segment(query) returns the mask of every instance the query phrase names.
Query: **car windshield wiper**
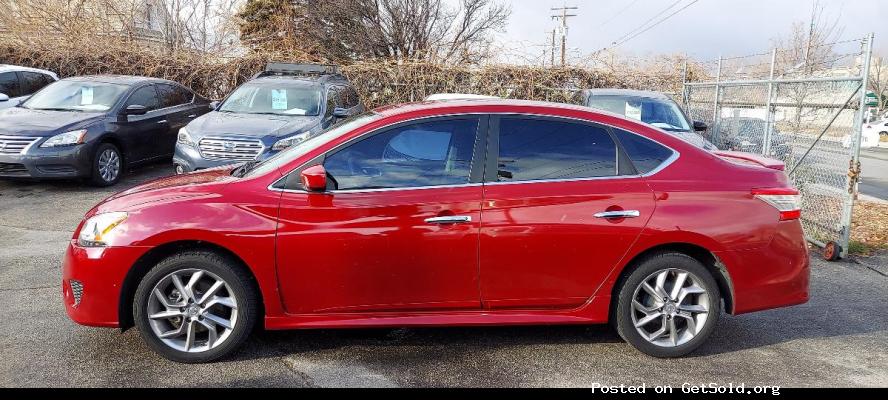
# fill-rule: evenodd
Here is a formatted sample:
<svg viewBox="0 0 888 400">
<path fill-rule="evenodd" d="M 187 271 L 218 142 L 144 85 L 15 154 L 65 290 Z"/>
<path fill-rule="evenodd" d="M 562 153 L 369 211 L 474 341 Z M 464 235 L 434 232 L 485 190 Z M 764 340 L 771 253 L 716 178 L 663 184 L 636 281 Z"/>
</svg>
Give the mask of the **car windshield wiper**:
<svg viewBox="0 0 888 400">
<path fill-rule="evenodd" d="M 240 178 L 246 175 L 250 171 L 252 170 L 262 162 L 256 160 L 247 162 L 231 171 L 231 175 Z"/>
</svg>

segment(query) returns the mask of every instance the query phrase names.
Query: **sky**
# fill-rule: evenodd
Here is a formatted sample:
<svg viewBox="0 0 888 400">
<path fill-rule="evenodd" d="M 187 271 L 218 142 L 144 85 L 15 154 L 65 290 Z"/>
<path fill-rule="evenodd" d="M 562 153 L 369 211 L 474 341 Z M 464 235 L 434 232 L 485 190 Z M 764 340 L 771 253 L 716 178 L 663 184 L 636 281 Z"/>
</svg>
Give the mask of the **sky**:
<svg viewBox="0 0 888 400">
<path fill-rule="evenodd" d="M 682 53 L 698 60 L 766 52 L 771 48 L 772 39 L 789 34 L 793 21 L 809 21 L 814 0 L 696 0 L 698 1 L 657 26 L 617 47 L 621 53 L 637 56 Z M 550 8 L 566 5 L 580 7 L 572 13 L 579 15 L 569 19 L 568 47 L 574 58 L 605 47 L 644 23 L 678 0 L 542 0 L 499 0 L 511 5 L 512 14 L 506 31 L 497 37 L 509 47 L 527 55 L 528 59 L 541 58 L 545 43 L 551 40 L 551 31 L 555 23 L 550 17 Z M 836 18 L 843 29 L 841 39 L 861 38 L 871 32 L 875 33 L 875 53 L 888 55 L 888 0 L 819 0 L 824 7 L 824 17 L 828 19 Z M 668 15 L 695 0 L 683 0 L 661 16 Z"/>
</svg>

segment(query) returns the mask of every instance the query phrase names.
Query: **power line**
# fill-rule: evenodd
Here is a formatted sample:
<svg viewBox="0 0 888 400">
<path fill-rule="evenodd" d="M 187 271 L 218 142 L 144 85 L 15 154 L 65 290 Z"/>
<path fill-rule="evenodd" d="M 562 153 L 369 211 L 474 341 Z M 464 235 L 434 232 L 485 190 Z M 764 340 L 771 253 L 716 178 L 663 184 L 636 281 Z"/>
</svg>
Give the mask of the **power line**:
<svg viewBox="0 0 888 400">
<path fill-rule="evenodd" d="M 552 11 L 559 11 L 561 14 L 552 15 L 551 18 L 556 20 L 560 20 L 561 26 L 561 65 L 563 68 L 566 64 L 566 38 L 568 29 L 567 20 L 570 17 L 576 17 L 578 14 L 568 14 L 568 11 L 574 11 L 579 9 L 575 6 L 569 6 L 564 5 L 563 7 L 555 8 L 551 8 Z M 553 58 L 553 65 L 554 63 L 554 56 Z M 553 39 L 554 37 L 554 31 L 553 33 Z M 553 44 L 553 50 L 554 48 L 554 42 Z"/>
<path fill-rule="evenodd" d="M 673 16 L 684 10 L 700 0 L 693 0 L 693 1 L 664 17 L 658 20 L 653 24 L 635 33 L 631 33 L 626 35 L 622 38 L 615 41 L 609 46 L 601 49 L 592 54 L 596 54 L 602 51 L 619 46 L 633 39 L 655 27 L 669 19 Z M 655 18 L 664 12 L 667 11 L 683 0 L 678 0 L 677 2 L 654 17 Z M 642 27 L 647 24 L 650 20 L 641 26 Z M 639 29 L 637 28 L 631 32 L 637 31 Z"/>
<path fill-rule="evenodd" d="M 652 21 L 659 17 L 666 12 L 673 8 L 684 0 L 676 0 L 676 1 L 647 20 L 642 24 L 630 31 L 613 42 L 614 44 L 619 42 L 625 38 L 631 35 L 640 29 L 644 28 L 647 25 Z"/>
<path fill-rule="evenodd" d="M 606 20 L 600 24 L 599 23 L 598 29 L 602 28 L 606 25 L 613 21 L 638 2 L 640 0 L 634 0 L 631 2 L 623 8 Z"/>
</svg>

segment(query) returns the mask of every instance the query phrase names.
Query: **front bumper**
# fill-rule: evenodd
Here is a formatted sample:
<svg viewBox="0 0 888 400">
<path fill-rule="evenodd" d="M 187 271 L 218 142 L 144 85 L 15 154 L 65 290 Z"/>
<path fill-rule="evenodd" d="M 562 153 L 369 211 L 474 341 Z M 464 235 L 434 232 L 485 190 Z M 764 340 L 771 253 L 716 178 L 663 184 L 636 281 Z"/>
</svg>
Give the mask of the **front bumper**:
<svg viewBox="0 0 888 400">
<path fill-rule="evenodd" d="M 68 316 L 75 322 L 82 325 L 101 327 L 119 327 L 119 308 L 122 286 L 131 267 L 150 248 L 144 247 L 124 247 L 86 248 L 78 246 L 73 239 L 67 249 L 63 264 L 62 288 L 63 300 Z"/>
<path fill-rule="evenodd" d="M 22 154 L 16 154 L 0 153 L 0 177 L 13 178 L 72 178 L 85 177 L 90 175 L 92 167 L 87 145 L 77 145 L 77 146 L 48 149 L 33 147 Z"/>
<path fill-rule="evenodd" d="M 245 161 L 221 160 L 209 160 L 203 157 L 197 149 L 193 147 L 176 144 L 173 160 L 174 164 L 182 167 L 182 172 L 185 173 L 228 165 L 243 163 Z M 256 160 L 261 161 L 266 159 L 278 153 L 267 147 L 263 152 L 259 154 Z"/>
</svg>

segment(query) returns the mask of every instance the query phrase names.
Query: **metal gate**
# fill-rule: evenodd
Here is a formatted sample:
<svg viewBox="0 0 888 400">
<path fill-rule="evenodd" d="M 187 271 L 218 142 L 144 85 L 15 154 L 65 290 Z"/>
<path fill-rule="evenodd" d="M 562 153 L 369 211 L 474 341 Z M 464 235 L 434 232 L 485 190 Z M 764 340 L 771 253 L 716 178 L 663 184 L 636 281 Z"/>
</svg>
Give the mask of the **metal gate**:
<svg viewBox="0 0 888 400">
<path fill-rule="evenodd" d="M 863 39 L 830 44 L 852 43 L 854 50 L 843 55 L 836 55 L 835 61 L 846 59 L 850 65 L 832 63 L 826 68 L 813 65 L 779 66 L 780 51 L 735 58 L 720 58 L 715 66 L 714 80 L 701 82 L 685 82 L 683 98 L 685 108 L 691 119 L 706 122 L 710 128 L 703 135 L 720 149 L 754 152 L 784 161 L 789 178 L 802 194 L 802 221 L 807 239 L 820 247 L 839 245 L 843 257 L 847 255 L 853 207 L 857 189 L 861 132 L 866 113 L 866 96 L 873 35 Z"/>
</svg>

